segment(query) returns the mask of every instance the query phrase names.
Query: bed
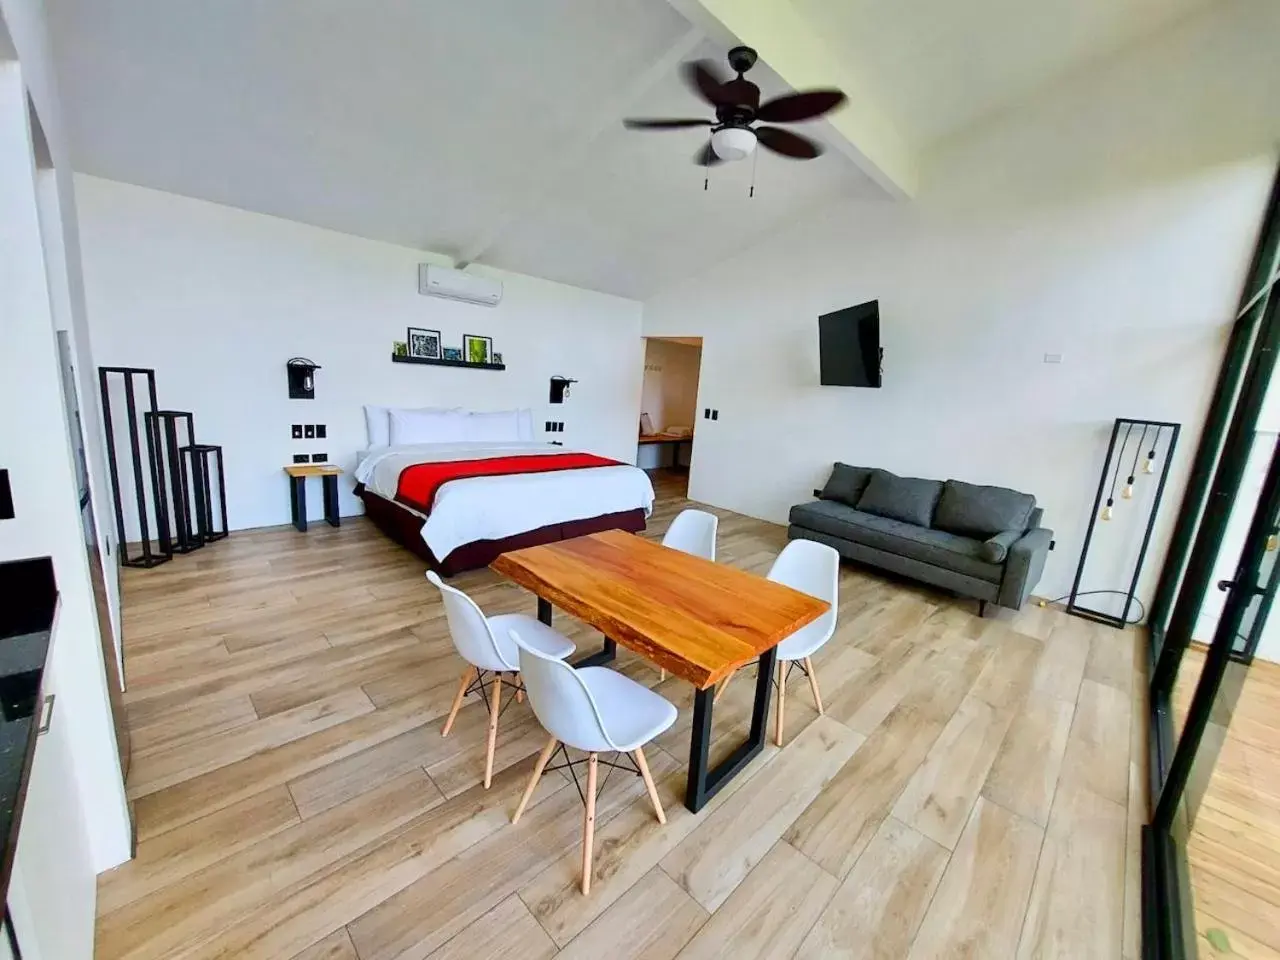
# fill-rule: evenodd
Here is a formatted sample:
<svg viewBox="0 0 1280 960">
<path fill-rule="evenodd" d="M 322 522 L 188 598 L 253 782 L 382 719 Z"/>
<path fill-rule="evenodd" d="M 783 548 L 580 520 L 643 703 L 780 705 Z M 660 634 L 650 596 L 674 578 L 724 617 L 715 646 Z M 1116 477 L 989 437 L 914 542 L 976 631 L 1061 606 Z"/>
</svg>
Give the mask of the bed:
<svg viewBox="0 0 1280 960">
<path fill-rule="evenodd" d="M 654 492 L 648 476 L 635 466 L 532 439 L 532 416 L 527 410 L 474 413 L 458 410 L 383 408 L 366 408 L 371 446 L 357 456 L 356 493 L 364 502 L 367 516 L 387 535 L 446 576 L 485 566 L 503 552 L 611 529 L 642 531 L 653 504 Z M 389 429 L 383 434 L 380 411 L 385 411 Z"/>
</svg>

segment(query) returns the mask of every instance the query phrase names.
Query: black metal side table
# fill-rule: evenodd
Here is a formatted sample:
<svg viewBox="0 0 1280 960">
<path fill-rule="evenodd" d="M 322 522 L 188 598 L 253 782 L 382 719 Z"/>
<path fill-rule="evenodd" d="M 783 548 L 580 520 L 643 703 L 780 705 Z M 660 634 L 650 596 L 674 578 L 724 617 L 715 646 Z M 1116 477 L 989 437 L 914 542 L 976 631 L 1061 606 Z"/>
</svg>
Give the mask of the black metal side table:
<svg viewBox="0 0 1280 960">
<path fill-rule="evenodd" d="M 340 527 L 338 501 L 337 478 L 343 471 L 338 467 L 330 464 L 317 464 L 303 465 L 286 465 L 283 470 L 289 477 L 291 512 L 293 525 L 301 532 L 307 531 L 306 499 L 305 482 L 307 477 L 318 476 L 322 478 L 323 488 L 324 518 L 332 527 Z"/>
</svg>

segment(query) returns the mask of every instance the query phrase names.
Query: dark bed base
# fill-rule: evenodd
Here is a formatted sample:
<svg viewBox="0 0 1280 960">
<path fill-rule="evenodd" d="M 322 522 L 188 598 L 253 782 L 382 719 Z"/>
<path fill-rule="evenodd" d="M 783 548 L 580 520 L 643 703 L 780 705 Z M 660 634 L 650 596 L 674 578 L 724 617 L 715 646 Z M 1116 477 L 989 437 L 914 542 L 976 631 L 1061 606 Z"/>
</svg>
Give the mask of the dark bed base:
<svg viewBox="0 0 1280 960">
<path fill-rule="evenodd" d="M 434 556 L 420 535 L 423 521 L 420 516 L 394 502 L 367 491 L 363 485 L 357 485 L 355 493 L 364 501 L 367 516 L 387 536 L 423 560 L 433 569 L 447 577 L 469 570 L 485 567 L 504 552 L 572 538 L 611 529 L 619 529 L 632 532 L 644 531 L 646 525 L 644 511 L 637 509 L 558 524 L 549 525 L 508 538 L 476 541 L 456 548 L 442 562 Z"/>
</svg>

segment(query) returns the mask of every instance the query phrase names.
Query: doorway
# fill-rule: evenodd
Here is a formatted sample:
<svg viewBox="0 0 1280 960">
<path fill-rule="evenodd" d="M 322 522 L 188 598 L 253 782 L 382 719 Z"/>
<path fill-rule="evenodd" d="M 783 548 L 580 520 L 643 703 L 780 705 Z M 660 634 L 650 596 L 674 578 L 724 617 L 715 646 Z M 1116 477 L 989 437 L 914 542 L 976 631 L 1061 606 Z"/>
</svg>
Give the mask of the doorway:
<svg viewBox="0 0 1280 960">
<path fill-rule="evenodd" d="M 686 497 L 696 448 L 694 436 L 698 410 L 698 396 L 703 346 L 701 337 L 645 337 L 644 342 L 644 365 L 642 382 L 638 444 L 636 464 L 647 471 L 664 493 Z"/>
</svg>

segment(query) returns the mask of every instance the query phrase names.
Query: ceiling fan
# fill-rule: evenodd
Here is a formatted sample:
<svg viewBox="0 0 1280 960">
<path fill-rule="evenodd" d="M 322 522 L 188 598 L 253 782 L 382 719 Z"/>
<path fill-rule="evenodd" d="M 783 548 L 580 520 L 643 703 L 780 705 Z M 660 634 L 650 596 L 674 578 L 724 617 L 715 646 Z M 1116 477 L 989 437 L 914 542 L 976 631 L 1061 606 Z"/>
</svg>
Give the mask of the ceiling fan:
<svg viewBox="0 0 1280 960">
<path fill-rule="evenodd" d="M 771 125 L 751 126 L 759 120 L 766 124 L 799 122 L 818 118 L 842 104 L 846 98 L 842 90 L 824 89 L 785 94 L 761 104 L 759 87 L 744 77 L 758 59 L 755 49 L 739 45 L 728 52 L 728 63 L 737 75 L 734 80 L 720 81 L 708 60 L 694 61 L 683 65 L 683 77 L 693 91 L 715 109 L 716 119 L 626 119 L 623 124 L 630 130 L 667 130 L 706 126 L 711 128 L 710 140 L 694 155 L 694 163 L 704 166 L 743 159 L 753 152 L 757 144 L 788 158 L 803 160 L 814 159 L 824 151 L 821 144 L 805 136 Z"/>
</svg>

